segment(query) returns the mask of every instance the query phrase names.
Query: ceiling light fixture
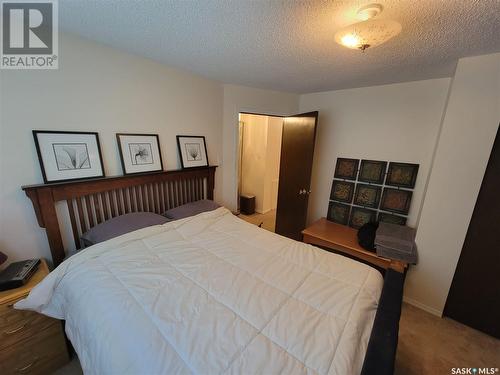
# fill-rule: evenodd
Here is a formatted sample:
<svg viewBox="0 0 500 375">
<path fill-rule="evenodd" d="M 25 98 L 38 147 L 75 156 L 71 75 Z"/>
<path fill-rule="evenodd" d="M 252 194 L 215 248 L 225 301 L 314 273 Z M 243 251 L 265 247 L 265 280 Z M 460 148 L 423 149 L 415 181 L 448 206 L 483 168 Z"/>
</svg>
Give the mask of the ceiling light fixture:
<svg viewBox="0 0 500 375">
<path fill-rule="evenodd" d="M 367 48 L 377 46 L 387 41 L 400 33 L 402 28 L 398 22 L 391 20 L 372 19 L 382 12 L 382 6 L 379 4 L 369 4 L 359 9 L 357 13 L 358 18 L 364 21 L 347 26 L 341 29 L 336 32 L 335 37 L 336 42 L 348 48 L 360 50 L 364 52 Z"/>
</svg>

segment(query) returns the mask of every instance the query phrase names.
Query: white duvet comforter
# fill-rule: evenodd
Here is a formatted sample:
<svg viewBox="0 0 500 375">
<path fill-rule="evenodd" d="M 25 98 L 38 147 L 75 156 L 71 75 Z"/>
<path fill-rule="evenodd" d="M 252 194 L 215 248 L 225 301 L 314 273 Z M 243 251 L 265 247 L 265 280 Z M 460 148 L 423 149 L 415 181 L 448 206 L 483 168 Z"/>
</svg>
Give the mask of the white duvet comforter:
<svg viewBox="0 0 500 375">
<path fill-rule="evenodd" d="M 136 231 L 88 248 L 65 261 L 31 292 L 28 298 L 16 304 L 16 308 L 35 310 L 50 316 L 66 320 L 66 331 L 78 355 L 85 374 L 170 374 L 185 373 L 208 374 L 271 374 L 314 373 L 347 375 L 360 373 L 383 282 L 381 274 L 369 266 L 269 232 L 238 219 L 225 208 L 215 210 L 185 219 Z"/>
</svg>

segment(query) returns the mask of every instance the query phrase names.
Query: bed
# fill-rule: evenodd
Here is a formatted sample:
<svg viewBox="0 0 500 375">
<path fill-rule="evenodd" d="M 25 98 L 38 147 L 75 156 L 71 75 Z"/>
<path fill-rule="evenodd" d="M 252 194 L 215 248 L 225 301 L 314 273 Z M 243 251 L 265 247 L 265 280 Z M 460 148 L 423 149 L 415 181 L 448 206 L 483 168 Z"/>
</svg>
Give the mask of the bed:
<svg viewBox="0 0 500 375">
<path fill-rule="evenodd" d="M 30 309 L 66 321 L 65 330 L 78 355 L 85 373 L 195 373 L 200 374 L 241 373 L 384 374 L 392 373 L 401 301 L 403 275 L 389 271 L 385 276 L 370 266 L 266 231 L 241 220 L 223 207 L 179 220 L 137 230 L 87 248 L 61 263 L 65 255 L 57 214 L 52 226 L 46 212 L 56 213 L 56 202 L 66 202 L 76 247 L 82 232 L 114 215 L 144 210 L 159 213 L 166 209 L 213 196 L 215 167 L 207 168 L 119 178 L 25 187 L 41 223 L 46 228 L 56 269 L 23 301 L 17 303 L 16 308 Z"/>
</svg>

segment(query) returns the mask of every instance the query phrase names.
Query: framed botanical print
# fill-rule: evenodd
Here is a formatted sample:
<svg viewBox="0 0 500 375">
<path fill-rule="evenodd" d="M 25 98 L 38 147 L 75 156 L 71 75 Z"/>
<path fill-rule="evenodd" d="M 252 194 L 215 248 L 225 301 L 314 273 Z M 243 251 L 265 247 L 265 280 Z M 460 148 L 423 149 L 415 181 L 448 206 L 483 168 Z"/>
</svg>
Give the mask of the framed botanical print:
<svg viewBox="0 0 500 375">
<path fill-rule="evenodd" d="M 158 134 L 132 134 L 118 133 L 116 135 L 119 148 L 120 157 L 124 175 L 132 174 L 154 172 L 163 170 L 163 167 Z"/>
<path fill-rule="evenodd" d="M 186 168 L 201 167 L 208 166 L 208 158 L 206 146 L 205 137 L 203 136 L 197 136 L 177 135 L 177 141 L 181 162 L 182 168 Z"/>
<path fill-rule="evenodd" d="M 33 134 L 36 148 L 42 172 L 44 183 L 60 182 L 62 181 L 104 177 L 104 172 L 98 133 L 89 132 L 52 131 L 38 130 L 33 130 Z"/>
<path fill-rule="evenodd" d="M 407 219 L 406 217 L 393 214 L 389 213 L 381 212 L 378 215 L 378 221 L 388 223 L 402 225 L 406 225 Z"/>
<path fill-rule="evenodd" d="M 349 223 L 349 226 L 358 229 L 365 224 L 370 222 L 375 221 L 376 215 L 376 211 L 368 209 L 357 207 L 352 207 Z"/>
<path fill-rule="evenodd" d="M 385 183 L 386 185 L 395 186 L 413 189 L 415 186 L 418 171 L 419 167 L 419 164 L 402 163 L 390 162 Z"/>
<path fill-rule="evenodd" d="M 380 186 L 373 185 L 363 184 L 358 183 L 356 186 L 356 190 L 354 200 L 354 204 L 361 206 L 373 208 L 377 209 L 380 201 L 381 191 L 382 190 Z"/>
<path fill-rule="evenodd" d="M 358 180 L 363 182 L 379 184 L 383 184 L 386 170 L 387 162 L 383 161 L 369 160 L 362 160 L 359 173 Z"/>
<path fill-rule="evenodd" d="M 338 223 L 343 225 L 347 225 L 348 223 L 350 209 L 350 205 L 334 202 L 330 202 L 328 209 L 327 220 Z"/>
<path fill-rule="evenodd" d="M 336 166 L 335 170 L 334 177 L 340 179 L 356 180 L 356 177 L 358 169 L 359 161 L 358 159 L 342 158 L 337 158 Z"/>
<path fill-rule="evenodd" d="M 412 191 L 395 189 L 391 188 L 384 188 L 380 208 L 381 210 L 404 214 L 404 215 L 408 214 L 410 207 L 412 195 Z"/>
<path fill-rule="evenodd" d="M 332 185 L 330 199 L 346 203 L 351 203 L 354 194 L 354 190 L 355 184 L 351 182 L 344 181 L 338 180 L 333 180 Z"/>
</svg>

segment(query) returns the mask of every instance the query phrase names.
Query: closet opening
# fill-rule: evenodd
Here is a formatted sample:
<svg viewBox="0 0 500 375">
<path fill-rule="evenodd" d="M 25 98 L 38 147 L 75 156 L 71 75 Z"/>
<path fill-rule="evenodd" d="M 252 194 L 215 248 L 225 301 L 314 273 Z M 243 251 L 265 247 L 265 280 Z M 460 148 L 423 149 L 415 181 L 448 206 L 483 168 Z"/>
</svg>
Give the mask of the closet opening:
<svg viewBox="0 0 500 375">
<path fill-rule="evenodd" d="M 278 116 L 250 113 L 239 113 L 238 167 L 238 212 L 241 218 L 265 229 L 290 238 L 298 240 L 302 239 L 302 231 L 306 225 L 308 203 L 311 192 L 311 179 L 318 111 L 288 116 Z"/>
<path fill-rule="evenodd" d="M 278 201 L 278 194 L 283 127 L 283 117 L 245 113 L 239 113 L 238 180 L 238 210 L 242 219 L 275 233 L 276 223 L 276 213 Z"/>
</svg>

